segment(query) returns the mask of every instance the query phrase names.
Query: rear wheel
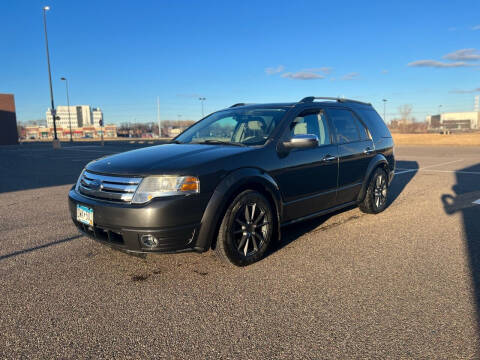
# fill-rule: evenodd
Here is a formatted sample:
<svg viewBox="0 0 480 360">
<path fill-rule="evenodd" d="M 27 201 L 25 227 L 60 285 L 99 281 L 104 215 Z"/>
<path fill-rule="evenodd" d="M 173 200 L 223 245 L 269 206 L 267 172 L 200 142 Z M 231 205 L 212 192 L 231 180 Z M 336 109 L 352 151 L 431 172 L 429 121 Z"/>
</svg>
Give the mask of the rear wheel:
<svg viewBox="0 0 480 360">
<path fill-rule="evenodd" d="M 245 266 L 257 261 L 262 258 L 272 238 L 273 230 L 273 212 L 269 202 L 263 195 L 256 191 L 248 190 L 239 194 L 234 200 L 227 210 L 222 221 L 219 231 L 215 251 L 216 255 L 224 262 L 231 263 L 237 266 Z"/>
<path fill-rule="evenodd" d="M 371 179 L 367 189 L 365 197 L 363 201 L 359 206 L 362 211 L 366 213 L 371 213 L 375 214 L 380 212 L 384 210 L 386 206 L 387 202 L 388 191 L 387 176 L 386 172 L 382 168 L 377 168 L 374 173 Z"/>
</svg>

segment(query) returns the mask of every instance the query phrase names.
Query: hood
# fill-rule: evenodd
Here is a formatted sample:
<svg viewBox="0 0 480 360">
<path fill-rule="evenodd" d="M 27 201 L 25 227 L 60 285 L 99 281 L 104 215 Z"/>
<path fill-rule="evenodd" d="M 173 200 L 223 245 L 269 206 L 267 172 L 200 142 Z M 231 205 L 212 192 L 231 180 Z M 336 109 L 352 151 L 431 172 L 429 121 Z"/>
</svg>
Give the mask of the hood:
<svg viewBox="0 0 480 360">
<path fill-rule="evenodd" d="M 86 166 L 87 170 L 95 172 L 116 175 L 143 175 L 167 173 L 176 173 L 180 174 L 187 170 L 211 161 L 249 151 L 254 148 L 225 145 L 176 144 L 165 144 L 138 149 L 105 157 L 91 162 Z"/>
</svg>

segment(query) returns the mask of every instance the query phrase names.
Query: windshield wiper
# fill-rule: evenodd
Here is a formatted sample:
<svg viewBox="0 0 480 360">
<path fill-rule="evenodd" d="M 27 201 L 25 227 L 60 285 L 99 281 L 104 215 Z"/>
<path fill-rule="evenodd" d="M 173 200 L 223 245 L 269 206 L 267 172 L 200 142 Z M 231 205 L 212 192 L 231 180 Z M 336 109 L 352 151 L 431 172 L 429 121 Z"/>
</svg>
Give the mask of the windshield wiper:
<svg viewBox="0 0 480 360">
<path fill-rule="evenodd" d="M 219 140 L 213 139 L 208 139 L 210 140 L 206 140 L 199 142 L 194 142 L 194 144 L 216 144 L 227 145 L 244 147 L 248 145 L 245 145 L 245 144 L 237 142 L 232 142 Z"/>
<path fill-rule="evenodd" d="M 183 144 L 183 142 L 181 142 L 178 140 L 174 140 L 170 141 L 170 143 L 177 144 Z"/>
</svg>

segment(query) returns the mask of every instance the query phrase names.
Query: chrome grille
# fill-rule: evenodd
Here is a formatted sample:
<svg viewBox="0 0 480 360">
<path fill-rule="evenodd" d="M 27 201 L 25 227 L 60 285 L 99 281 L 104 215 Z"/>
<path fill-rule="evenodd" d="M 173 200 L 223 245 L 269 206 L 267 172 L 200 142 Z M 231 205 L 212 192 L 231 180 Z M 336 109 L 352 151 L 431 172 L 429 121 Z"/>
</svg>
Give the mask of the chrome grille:
<svg viewBox="0 0 480 360">
<path fill-rule="evenodd" d="M 126 177 L 102 175 L 89 172 L 85 170 L 81 177 L 78 189 L 81 194 L 91 197 L 120 202 L 131 202 L 135 192 L 142 179 L 138 177 Z"/>
</svg>

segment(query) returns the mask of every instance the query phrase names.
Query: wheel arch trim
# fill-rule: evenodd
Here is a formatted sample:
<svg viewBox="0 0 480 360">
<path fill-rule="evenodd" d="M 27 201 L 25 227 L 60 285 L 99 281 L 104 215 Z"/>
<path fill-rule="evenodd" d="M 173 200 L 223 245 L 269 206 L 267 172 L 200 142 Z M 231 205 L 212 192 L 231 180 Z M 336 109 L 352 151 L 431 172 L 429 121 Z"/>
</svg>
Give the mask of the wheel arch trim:
<svg viewBox="0 0 480 360">
<path fill-rule="evenodd" d="M 366 176 L 364 178 L 361 189 L 357 198 L 357 201 L 360 202 L 364 199 L 369 182 L 373 173 L 377 167 L 388 168 L 388 162 L 384 155 L 382 154 L 376 154 L 371 160 L 369 164 L 366 172 Z M 388 173 L 387 171 L 387 175 L 388 177 Z"/>
<path fill-rule="evenodd" d="M 257 168 L 243 168 L 234 171 L 226 176 L 219 184 L 214 191 L 203 214 L 200 227 L 196 241 L 196 247 L 206 251 L 210 249 L 224 213 L 231 202 L 233 196 L 235 196 L 240 192 L 249 188 L 262 190 L 268 193 L 274 204 L 277 217 L 276 235 L 280 238 L 280 222 L 283 211 L 283 204 L 281 198 L 279 187 L 275 181 L 269 174 L 262 170 Z"/>
</svg>

